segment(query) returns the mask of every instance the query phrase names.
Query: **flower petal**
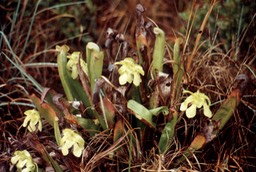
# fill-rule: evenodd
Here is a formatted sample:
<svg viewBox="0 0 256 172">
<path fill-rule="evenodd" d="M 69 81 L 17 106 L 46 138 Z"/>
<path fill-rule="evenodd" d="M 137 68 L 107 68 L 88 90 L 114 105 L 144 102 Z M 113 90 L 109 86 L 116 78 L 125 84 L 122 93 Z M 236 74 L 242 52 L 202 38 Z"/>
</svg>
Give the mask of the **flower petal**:
<svg viewBox="0 0 256 172">
<path fill-rule="evenodd" d="M 65 143 L 64 146 L 68 148 L 69 149 L 73 146 L 74 142 L 73 139 L 75 138 L 70 137 L 72 138 L 68 138 Z M 68 141 L 68 139 L 69 139 L 69 140 Z"/>
<path fill-rule="evenodd" d="M 135 86 L 139 86 L 141 81 L 140 75 L 137 73 L 135 73 L 134 76 L 133 82 Z"/>
<path fill-rule="evenodd" d="M 31 133 L 32 132 L 36 131 L 36 126 L 35 125 L 31 125 L 31 123 L 28 127 L 28 129 Z"/>
<path fill-rule="evenodd" d="M 42 131 L 42 122 L 40 120 L 38 123 L 38 130 L 41 131 Z"/>
<path fill-rule="evenodd" d="M 34 126 L 38 123 L 39 119 L 35 116 L 33 116 L 30 121 L 30 125 L 32 126 L 33 124 Z"/>
<path fill-rule="evenodd" d="M 212 116 L 212 113 L 208 105 L 206 103 L 203 105 L 204 111 L 204 115 L 209 118 L 213 117 Z"/>
<path fill-rule="evenodd" d="M 187 110 L 188 102 L 184 101 L 185 102 L 181 103 L 180 110 L 183 111 Z"/>
<path fill-rule="evenodd" d="M 24 168 L 24 170 L 23 168 L 21 172 L 29 172 L 34 171 L 32 167 L 32 169 L 30 168 Z"/>
<path fill-rule="evenodd" d="M 68 138 L 64 140 L 63 139 L 62 137 L 61 144 L 61 149 L 64 156 L 66 156 L 68 153 L 70 148 L 73 146 L 74 142 L 67 139 L 74 139 L 71 137 L 69 138 Z"/>
<path fill-rule="evenodd" d="M 128 73 L 127 76 L 127 81 L 128 83 L 132 83 L 134 78 L 133 74 L 132 73 Z"/>
<path fill-rule="evenodd" d="M 63 138 L 64 140 L 67 139 L 73 136 L 73 132 L 74 134 L 73 130 L 67 128 L 63 130 Z M 65 138 L 66 139 L 64 139 L 64 138 Z"/>
<path fill-rule="evenodd" d="M 192 95 L 188 97 L 187 97 L 183 103 L 181 104 L 180 109 L 181 111 L 185 111 L 188 107 L 188 104 L 193 102 L 193 96 Z"/>
<path fill-rule="evenodd" d="M 191 95 L 187 97 L 185 101 L 187 104 L 192 103 L 190 104 L 194 104 L 195 100 L 194 96 L 192 95 Z"/>
<path fill-rule="evenodd" d="M 88 70 L 87 63 L 85 63 L 85 61 L 81 59 L 80 61 L 81 67 L 84 73 L 88 75 Z"/>
<path fill-rule="evenodd" d="M 17 155 L 13 156 L 11 159 L 11 163 L 14 165 L 18 162 L 19 158 L 19 156 Z"/>
<path fill-rule="evenodd" d="M 72 68 L 71 75 L 72 79 L 76 79 L 78 76 L 78 70 L 76 65 L 72 66 Z"/>
<path fill-rule="evenodd" d="M 25 159 L 21 160 L 21 158 L 16 165 L 16 167 L 21 169 L 22 168 L 24 167 L 28 160 L 29 159 Z"/>
<path fill-rule="evenodd" d="M 143 69 L 140 65 L 136 64 L 133 58 L 126 58 L 123 60 L 114 64 L 116 64 L 123 65 L 119 68 L 118 72 L 120 76 L 119 79 L 120 86 L 121 85 L 128 83 L 126 82 L 131 83 L 133 82 L 134 85 L 137 86 L 140 84 L 141 80 L 140 75 L 144 75 L 144 73 Z"/>
<path fill-rule="evenodd" d="M 192 104 L 189 108 L 188 107 L 186 111 L 186 115 L 188 118 L 192 118 L 195 117 L 196 113 L 196 105 Z"/>
<path fill-rule="evenodd" d="M 121 75 L 130 71 L 128 69 L 127 67 L 123 65 L 123 66 L 120 67 L 118 71 L 119 74 Z"/>
<path fill-rule="evenodd" d="M 122 74 L 119 78 L 119 81 L 120 85 L 125 85 L 127 83 L 128 77 L 126 73 Z"/>
<path fill-rule="evenodd" d="M 27 126 L 29 121 L 30 121 L 30 118 L 28 117 L 27 116 L 24 120 L 24 121 L 22 126 L 25 127 Z"/>
<path fill-rule="evenodd" d="M 76 63 L 74 60 L 70 60 L 68 61 L 66 66 L 68 70 L 72 70 L 72 67 L 77 64 Z"/>
<path fill-rule="evenodd" d="M 84 147 L 84 143 L 85 143 L 84 139 L 79 135 L 76 135 L 76 139 L 75 137 L 76 143 L 79 145 L 77 146 Z"/>
<path fill-rule="evenodd" d="M 66 147 L 64 145 L 61 149 L 63 155 L 66 156 L 68 154 L 68 150 L 70 150 Z"/>
<path fill-rule="evenodd" d="M 144 72 L 142 67 L 138 65 L 135 67 L 135 72 L 144 76 Z"/>
<path fill-rule="evenodd" d="M 82 153 L 83 149 L 84 148 L 81 148 L 77 145 L 79 144 L 74 144 L 73 149 L 73 153 L 76 157 L 80 157 Z"/>
</svg>

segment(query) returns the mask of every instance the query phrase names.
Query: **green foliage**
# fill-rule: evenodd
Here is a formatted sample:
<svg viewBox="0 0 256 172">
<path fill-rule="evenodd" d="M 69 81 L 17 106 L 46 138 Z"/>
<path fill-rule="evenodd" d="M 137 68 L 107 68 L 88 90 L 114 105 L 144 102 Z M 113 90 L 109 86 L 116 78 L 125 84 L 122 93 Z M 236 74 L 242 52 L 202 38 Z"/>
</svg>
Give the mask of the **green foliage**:
<svg viewBox="0 0 256 172">
<path fill-rule="evenodd" d="M 53 128 L 55 140 L 50 140 L 50 144 L 46 147 L 39 139 L 31 139 L 28 144 L 56 171 L 62 171 L 60 163 L 75 164 L 80 161 L 79 167 L 86 172 L 87 163 L 93 165 L 90 170 L 96 168 L 98 161 L 116 163 L 117 168 L 121 166 L 126 168 L 130 171 L 140 163 L 142 169 L 148 157 L 153 157 L 149 162 L 157 161 L 157 165 L 153 164 L 151 169 L 159 171 L 166 168 L 167 161 L 171 161 L 168 167 L 178 168 L 186 164 L 187 160 L 215 138 L 231 118 L 241 98 L 242 93 L 241 88 L 232 89 L 231 93 L 219 107 L 210 106 L 210 98 L 203 93 L 208 84 L 203 82 L 199 89 L 203 92 L 184 91 L 191 94 L 186 98 L 181 94 L 182 90 L 196 88 L 191 81 L 191 67 L 197 52 L 199 52 L 201 35 L 197 34 L 196 40 L 190 45 L 193 49 L 192 55 L 188 56 L 184 53 L 190 36 L 187 32 L 186 41 L 181 38 L 176 38 L 173 48 L 166 43 L 165 30 L 158 27 L 151 29 L 152 35 L 145 27 L 141 12 L 140 16 L 143 21 L 138 25 L 144 31 L 135 37 L 134 56 L 120 57 L 125 60 L 116 62 L 110 57 L 104 58 L 105 54 L 96 43 L 91 42 L 87 44 L 85 53 L 78 51 L 70 52 L 68 45 L 56 46 L 57 56 L 58 74 L 65 94 L 61 96 L 53 90 L 47 91 L 31 76 L 26 73 L 17 56 L 13 51 L 3 32 L 1 33 L 14 58 L 12 59 L 3 53 L 7 60 L 15 66 L 23 76 L 32 82 L 41 95 L 41 99 L 34 94 L 29 97 L 32 101 L 39 113 L 25 114 L 24 126 L 30 125 L 28 137 L 32 135 Z M 79 4 L 86 3 L 89 10 L 86 14 L 93 14 L 96 10 L 91 1 L 70 2 L 63 0 L 61 4 L 51 7 L 61 14 L 66 13 L 68 8 L 73 14 L 65 14 L 66 17 L 77 19 L 81 10 Z M 213 27 L 210 14 L 214 4 L 207 7 L 207 14 L 205 10 L 198 11 L 194 24 L 204 30 L 207 26 L 212 30 L 217 27 L 227 31 L 231 21 L 218 21 Z M 72 22 L 66 22 L 62 27 L 63 33 L 68 37 L 82 33 L 80 28 Z M 224 14 L 218 3 L 217 8 L 220 15 L 230 17 L 234 11 Z M 49 155 L 47 149 L 51 149 L 49 145 L 53 145 L 56 156 Z M 230 6 L 240 1 L 225 1 L 224 5 Z M 239 27 L 237 33 L 241 33 L 243 21 L 239 20 Z M 11 161 L 19 168 L 23 168 L 16 159 Z M 240 17 L 249 9 L 241 7 Z M 108 70 L 104 70 L 104 60 L 109 63 Z M 185 11 L 183 18 L 187 20 L 190 16 Z M 196 115 L 196 113 L 205 114 L 208 118 Z M 204 111 L 196 111 L 196 108 L 203 107 Z M 118 49 L 124 52 L 129 50 L 121 49 L 122 43 Z M 211 112 L 210 108 L 216 108 L 215 113 Z M 39 115 L 45 120 L 42 125 Z M 180 147 L 182 140 L 186 140 L 181 144 L 186 147 Z M 199 126 L 190 127 L 192 123 Z M 185 45 L 183 52 L 179 50 Z M 179 135 L 183 129 L 185 134 Z M 25 57 L 23 51 L 20 57 Z M 191 136 L 187 132 L 192 130 Z M 73 154 L 77 159 L 72 159 Z M 42 2 L 43 5 L 50 2 Z M 116 65 L 122 65 L 119 69 Z M 60 158 L 56 162 L 54 158 Z M 79 105 L 74 105 L 76 101 Z M 35 130 L 37 125 L 39 130 Z M 39 133 L 38 138 L 42 138 Z M 68 156 L 70 152 L 74 153 Z"/>
<path fill-rule="evenodd" d="M 58 28 L 61 28 L 60 33 L 57 34 L 61 35 L 61 34 L 66 38 L 77 38 L 81 39 L 82 42 L 85 43 L 92 40 L 93 39 L 89 36 L 84 36 L 85 34 L 88 35 L 86 32 L 89 30 L 95 31 L 91 28 L 94 28 L 96 25 L 94 21 L 95 19 L 94 13 L 95 15 L 96 8 L 94 4 L 91 0 L 72 2 L 68 0 L 61 0 L 56 6 L 56 3 L 50 2 L 45 3 L 45 6 L 51 6 L 51 7 L 59 16 L 63 16 L 60 21 L 56 23 Z M 46 4 L 49 3 L 51 4 Z"/>
<path fill-rule="evenodd" d="M 209 45 L 215 44 L 209 39 L 209 35 L 213 41 L 218 42 L 222 42 L 224 46 L 226 52 L 228 52 L 235 43 L 237 45 L 239 40 L 242 36 L 242 34 L 248 26 L 249 21 L 246 21 L 246 16 L 249 15 L 251 9 L 255 9 L 256 3 L 247 3 L 240 0 L 228 0 L 226 1 L 217 2 L 214 8 L 211 15 L 208 20 L 208 23 L 206 27 L 208 33 L 203 36 L 203 41 L 209 41 L 208 44 Z M 199 27 L 202 21 L 211 5 L 209 1 L 203 4 L 203 6 L 199 6 L 196 11 L 195 16 L 193 23 L 194 32 L 198 32 Z M 178 14 L 186 21 L 188 21 L 190 14 L 189 7 L 187 10 Z M 185 30 L 182 31 L 185 33 Z"/>
<path fill-rule="evenodd" d="M 177 122 L 178 116 L 178 112 L 173 112 L 173 117 L 171 121 L 167 122 L 161 134 L 161 135 L 158 146 L 159 146 L 159 152 L 162 154 L 168 153 L 166 152 L 170 149 L 172 142 L 173 144 L 173 140 L 175 136 L 175 128 L 178 121 Z"/>
<path fill-rule="evenodd" d="M 97 79 L 101 76 L 103 68 L 103 61 L 104 55 L 102 51 L 100 51 L 100 49 L 98 45 L 92 42 L 89 42 L 86 47 L 86 61 L 88 65 L 88 75 L 91 87 L 91 91 L 93 92 L 95 87 L 95 83 Z"/>
<path fill-rule="evenodd" d="M 173 74 L 172 89 L 170 97 L 171 101 L 170 105 L 172 106 L 176 106 L 176 103 L 180 101 L 180 92 L 182 87 L 182 83 L 181 83 L 183 75 L 184 66 L 181 62 L 180 49 L 180 43 L 181 45 L 183 39 L 179 38 L 175 40 L 175 41 L 173 53 L 173 57 L 174 61 L 172 68 L 173 70 Z M 158 144 L 160 151 L 160 153 L 166 153 L 170 147 L 172 143 L 175 136 L 175 128 L 178 121 L 178 115 L 179 117 L 178 111 L 174 110 L 176 111 L 171 111 L 172 117 L 171 121 L 167 121 L 167 122 L 163 130 Z"/>
<path fill-rule="evenodd" d="M 92 128 L 96 130 L 101 130 L 93 120 L 97 120 L 102 128 L 103 131 L 114 128 L 114 135 L 113 140 L 115 141 L 119 140 L 124 133 L 125 127 L 121 119 L 114 121 L 116 111 L 112 101 L 104 95 L 102 87 L 99 88 L 99 83 L 96 84 L 97 80 L 100 80 L 103 68 L 103 54 L 97 44 L 93 43 L 88 43 L 86 49 L 87 65 L 84 64 L 83 67 L 88 69 L 81 70 L 81 63 L 75 63 L 71 71 L 69 71 L 67 59 L 69 47 L 65 45 L 61 47 L 57 46 L 58 54 L 57 62 L 58 64 L 59 74 L 64 90 L 66 94 L 67 100 L 72 101 L 77 100 L 82 102 L 86 109 L 91 109 L 91 116 L 74 118 L 67 108 L 64 108 L 63 114 L 62 114 L 68 123 L 74 123 L 81 126 L 86 129 Z M 159 124 L 155 120 L 161 113 L 166 121 L 160 135 L 160 139 L 158 143 L 159 152 L 162 156 L 167 153 L 171 147 L 176 134 L 176 127 L 179 122 L 179 118 L 183 113 L 175 110 L 169 111 L 168 106 L 158 106 L 150 109 L 139 103 L 131 99 L 127 101 L 128 114 L 129 112 L 135 116 L 136 125 L 131 120 L 130 127 L 139 127 L 142 133 L 139 139 L 144 139 L 147 128 L 156 129 Z M 44 103 L 40 103 L 40 100 L 34 96 L 30 96 L 39 111 L 54 128 L 57 145 L 62 147 L 63 156 L 68 154 L 68 149 L 73 146 L 73 152 L 75 156 L 80 157 L 83 150 L 82 138 L 79 136 L 72 140 L 71 136 L 64 136 L 67 140 L 63 141 L 59 129 L 58 118 L 55 111 L 50 104 Z M 173 89 L 170 96 L 171 100 L 170 105 L 178 109 L 177 106 L 181 102 L 180 93 L 182 87 L 183 67 L 184 66 L 181 59 L 180 50 L 181 39 L 177 39 L 174 46 L 173 80 L 172 85 Z M 181 105 L 181 110 L 192 111 L 188 109 L 193 109 L 193 114 L 186 114 L 190 118 L 194 117 L 196 112 L 196 108 L 204 107 L 204 113 L 209 117 L 211 117 L 209 106 L 210 100 L 205 94 L 198 92 L 194 93 L 187 91 L 191 94 Z M 152 69 L 152 73 L 154 71 L 157 73 L 163 71 L 163 58 L 158 58 L 164 56 L 165 46 L 164 34 L 162 30 L 157 28 L 162 36 L 156 39 L 155 46 L 155 50 L 153 54 Z M 196 137 L 187 150 L 184 151 L 183 156 L 177 162 L 181 163 L 185 157 L 189 157 L 190 153 L 202 148 L 206 141 L 209 142 L 206 135 L 201 134 Z M 220 109 L 213 118 L 220 121 L 222 127 L 231 116 L 236 106 L 233 106 L 224 111 Z M 77 77 L 71 77 L 72 70 L 76 70 L 80 79 L 84 75 L 90 80 L 82 86 Z M 95 103 L 94 95 L 99 96 L 98 109 L 96 104 L 92 104 L 93 99 Z M 138 94 L 140 90 L 136 88 L 130 94 L 135 95 L 140 99 L 141 99 Z M 130 133 L 130 140 L 129 145 L 131 147 L 136 139 Z M 129 76 L 129 70 L 124 69 L 122 74 L 127 72 Z M 188 107 L 190 102 L 193 106 Z M 142 82 L 147 82 L 147 80 L 142 80 Z M 95 131 L 90 133 L 95 135 Z M 128 84 L 133 83 L 130 80 Z M 172 118 L 168 119 L 171 114 Z M 117 152 L 121 152 L 119 148 Z M 159 53 L 155 51 L 160 50 Z M 76 142 L 77 139 L 81 141 Z M 157 95 L 153 95 L 152 98 Z"/>
<path fill-rule="evenodd" d="M 160 107 L 153 109 L 151 109 L 149 110 L 142 105 L 133 100 L 129 100 L 127 104 L 127 106 L 133 113 L 136 117 L 138 119 L 144 123 L 148 126 L 155 129 L 156 125 L 153 121 L 153 116 L 157 116 L 160 113 L 164 113 L 162 114 L 167 115 L 169 112 L 167 107 L 163 106 L 164 107 Z"/>
<path fill-rule="evenodd" d="M 154 33 L 156 36 L 155 44 L 154 49 L 152 65 L 152 67 L 151 71 L 155 79 L 157 72 L 162 72 L 163 70 L 163 62 L 165 51 L 165 32 L 159 28 L 155 27 L 157 28 L 154 28 Z"/>
</svg>

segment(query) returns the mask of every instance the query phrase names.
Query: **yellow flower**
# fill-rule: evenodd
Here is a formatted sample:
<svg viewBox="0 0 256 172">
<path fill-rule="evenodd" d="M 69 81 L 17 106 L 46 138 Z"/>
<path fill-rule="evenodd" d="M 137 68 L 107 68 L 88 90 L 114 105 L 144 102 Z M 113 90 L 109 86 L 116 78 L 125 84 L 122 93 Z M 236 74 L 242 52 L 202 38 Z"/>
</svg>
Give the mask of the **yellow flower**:
<svg viewBox="0 0 256 172">
<path fill-rule="evenodd" d="M 71 129 L 64 129 L 63 132 L 63 137 L 61 138 L 60 145 L 62 152 L 62 153 L 65 157 L 68 153 L 70 148 L 73 147 L 73 153 L 76 157 L 80 157 L 84 148 L 84 144 L 85 142 L 82 137 L 73 130 Z"/>
<path fill-rule="evenodd" d="M 71 76 L 74 80 L 75 79 L 78 77 L 78 70 L 77 65 L 79 61 L 78 62 L 79 58 L 80 52 L 74 52 L 69 56 L 66 57 L 70 59 L 69 60 L 67 64 L 67 69 L 71 71 Z M 87 63 L 81 58 L 80 57 L 80 61 L 81 69 L 82 69 L 84 73 L 88 74 L 88 72 Z"/>
<path fill-rule="evenodd" d="M 42 131 L 42 124 L 39 112 L 37 110 L 33 109 L 29 110 L 28 110 L 23 113 L 26 115 L 26 118 L 25 118 L 22 126 L 25 127 L 27 127 L 30 132 L 32 132 L 36 130 L 36 126 L 37 126 L 39 131 Z"/>
<path fill-rule="evenodd" d="M 182 92 L 191 94 L 190 96 L 186 98 L 184 102 L 181 104 L 180 109 L 182 111 L 186 111 L 186 116 L 189 118 L 193 118 L 196 114 L 196 108 L 201 108 L 203 105 L 204 111 L 204 115 L 209 118 L 213 117 L 212 116 L 212 113 L 209 107 L 209 106 L 211 103 L 209 98 L 204 93 L 200 93 L 199 90 L 197 92 L 193 93 L 187 90 L 186 90 Z"/>
<path fill-rule="evenodd" d="M 22 150 L 24 151 L 15 151 L 13 157 L 11 159 L 11 163 L 14 165 L 16 165 L 17 169 L 22 172 L 31 172 L 35 171 L 36 167 L 35 163 L 34 163 L 30 154 L 27 150 Z"/>
<path fill-rule="evenodd" d="M 136 64 L 134 60 L 131 58 L 126 58 L 122 61 L 114 63 L 122 65 L 118 71 L 119 75 L 120 73 L 119 81 L 120 85 L 123 85 L 127 83 L 132 83 L 132 81 L 135 86 L 139 86 L 141 79 L 140 75 L 144 75 L 144 73 L 143 69 L 140 65 Z"/>
</svg>

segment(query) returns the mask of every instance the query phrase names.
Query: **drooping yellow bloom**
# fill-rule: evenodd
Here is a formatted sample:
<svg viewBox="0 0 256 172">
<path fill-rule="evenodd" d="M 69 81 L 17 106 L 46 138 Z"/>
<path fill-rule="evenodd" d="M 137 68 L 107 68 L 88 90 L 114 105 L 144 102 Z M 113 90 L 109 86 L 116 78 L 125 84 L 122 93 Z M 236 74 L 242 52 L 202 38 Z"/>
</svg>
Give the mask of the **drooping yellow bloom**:
<svg viewBox="0 0 256 172">
<path fill-rule="evenodd" d="M 144 72 L 142 67 L 139 65 L 135 63 L 134 59 L 130 58 L 126 58 L 122 61 L 114 63 L 116 64 L 123 65 L 119 68 L 118 72 L 120 76 L 119 79 L 119 83 L 122 85 L 126 84 L 128 81 L 128 83 L 132 83 L 132 81 L 135 86 L 139 86 L 139 85 L 142 80 L 140 75 L 143 75 L 144 77 Z"/>
<path fill-rule="evenodd" d="M 69 60 L 67 63 L 67 69 L 71 71 L 71 76 L 74 80 L 75 79 L 78 77 L 78 70 L 77 65 L 79 61 L 79 58 L 80 52 L 74 52 L 69 56 L 66 57 L 70 59 Z M 84 73 L 88 74 L 88 72 L 87 63 L 81 58 L 80 57 L 80 62 L 81 68 Z"/>
<path fill-rule="evenodd" d="M 21 171 L 22 172 L 34 172 L 36 168 L 36 166 L 30 154 L 27 150 L 22 150 L 24 151 L 15 151 L 13 157 L 11 159 L 11 163 L 14 165 L 16 165 L 17 169 Z"/>
<path fill-rule="evenodd" d="M 196 110 L 197 108 L 201 108 L 203 106 L 204 111 L 204 115 L 209 118 L 213 117 L 212 116 L 212 113 L 209 107 L 211 103 L 209 98 L 204 93 L 200 93 L 199 90 L 197 92 L 193 93 L 187 90 L 186 90 L 182 92 L 191 94 L 190 96 L 186 98 L 184 102 L 181 104 L 180 109 L 182 111 L 186 111 L 186 116 L 189 118 L 193 118 L 196 114 Z"/>
<path fill-rule="evenodd" d="M 84 140 L 80 135 L 73 130 L 71 129 L 64 129 L 63 132 L 63 137 L 61 138 L 60 145 L 62 152 L 62 153 L 65 157 L 68 153 L 70 148 L 72 147 L 73 153 L 76 157 L 80 157 L 84 148 L 85 141 Z"/>
<path fill-rule="evenodd" d="M 32 132 L 36 130 L 36 126 L 37 126 L 39 131 L 42 131 L 42 124 L 40 115 L 38 111 L 34 109 L 30 109 L 32 110 L 28 110 L 23 113 L 26 115 L 26 118 L 25 118 L 22 126 L 25 127 L 27 127 L 30 132 Z"/>
</svg>

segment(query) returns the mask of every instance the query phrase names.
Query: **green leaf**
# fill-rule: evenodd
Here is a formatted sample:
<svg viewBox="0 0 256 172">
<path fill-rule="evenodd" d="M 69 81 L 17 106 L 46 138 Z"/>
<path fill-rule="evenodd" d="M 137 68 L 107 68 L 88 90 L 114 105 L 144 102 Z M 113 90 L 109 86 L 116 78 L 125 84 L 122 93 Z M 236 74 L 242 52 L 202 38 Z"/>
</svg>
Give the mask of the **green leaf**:
<svg viewBox="0 0 256 172">
<path fill-rule="evenodd" d="M 159 145 L 158 143 L 160 153 L 162 154 L 166 152 L 167 152 L 171 145 L 172 144 L 175 133 L 175 125 L 176 127 L 178 113 L 176 112 L 174 112 L 173 115 L 173 119 L 165 125 L 165 126 L 162 132 L 159 142 Z"/>
<path fill-rule="evenodd" d="M 91 86 L 91 90 L 93 93 L 94 89 L 96 80 L 101 76 L 103 68 L 103 61 L 104 55 L 102 51 L 101 53 L 99 46 L 96 44 L 92 42 L 89 42 L 86 47 L 86 59 L 88 67 L 89 78 Z"/>
<path fill-rule="evenodd" d="M 95 124 L 95 123 L 92 119 L 88 119 L 80 117 L 76 117 L 78 124 L 83 128 L 87 130 L 93 135 L 94 135 L 93 133 L 97 132 L 99 130 L 99 126 Z"/>
<path fill-rule="evenodd" d="M 153 114 L 146 108 L 142 105 L 133 100 L 129 100 L 127 106 L 132 112 L 135 116 L 137 118 L 151 128 L 155 128 L 155 124 L 156 125 L 152 120 L 152 116 Z"/>
<path fill-rule="evenodd" d="M 240 98 L 241 94 L 239 89 L 234 89 L 230 94 L 227 99 L 226 99 L 218 110 L 212 118 L 212 120 L 218 123 L 219 121 L 220 123 L 218 127 L 218 130 L 215 131 L 215 135 L 216 134 L 218 133 L 220 129 L 222 129 L 231 117 L 232 117 L 235 110 L 240 101 Z"/>
<path fill-rule="evenodd" d="M 167 115 L 169 112 L 168 108 L 165 106 L 164 106 L 149 110 L 145 107 L 137 102 L 133 100 L 129 100 L 127 106 L 132 112 L 135 116 L 137 118 L 151 128 L 155 128 L 156 126 L 156 125 L 153 121 L 153 115 L 156 116 L 160 113 L 162 112 L 165 115 Z"/>
<path fill-rule="evenodd" d="M 156 116 L 160 113 L 164 113 L 162 114 L 167 115 L 169 114 L 169 110 L 168 107 L 164 106 L 162 106 L 157 108 L 151 109 L 149 110 L 152 115 Z"/>
<path fill-rule="evenodd" d="M 68 100 L 73 101 L 74 99 L 71 86 L 70 84 L 70 80 L 68 76 L 68 72 L 66 67 L 67 63 L 67 54 L 69 50 L 69 47 L 66 45 L 62 45 L 64 46 L 56 46 L 57 51 L 59 51 L 59 54 L 57 56 L 57 60 L 58 70 L 61 82 L 64 89 L 64 91 L 68 99 Z"/>
<path fill-rule="evenodd" d="M 57 117 L 54 121 L 54 126 L 53 126 L 54 128 L 54 132 L 57 145 L 60 146 L 61 135 L 58 123 L 58 119 Z"/>
<path fill-rule="evenodd" d="M 171 106 L 174 106 L 175 102 L 177 102 L 179 100 L 182 86 L 182 79 L 184 71 L 183 63 L 182 65 L 181 62 L 181 58 L 179 54 L 180 54 L 180 44 L 182 43 L 182 39 L 181 38 L 177 38 L 174 45 L 174 52 L 173 57 L 174 55 L 173 72 L 173 79 L 171 89 L 172 87 L 171 96 Z"/>
<path fill-rule="evenodd" d="M 174 58 L 173 61 L 174 59 L 173 70 L 173 74 L 176 75 L 180 67 L 180 53 L 179 55 L 180 49 L 180 45 L 182 42 L 182 38 L 177 38 L 175 41 L 173 53 Z"/>
<path fill-rule="evenodd" d="M 164 31 L 157 27 L 155 27 L 154 30 L 154 32 L 156 36 L 155 44 L 154 48 L 153 57 L 151 73 L 152 73 L 155 78 L 156 76 L 156 72 L 162 72 L 163 68 L 163 62 L 165 51 L 165 35 Z"/>
</svg>

